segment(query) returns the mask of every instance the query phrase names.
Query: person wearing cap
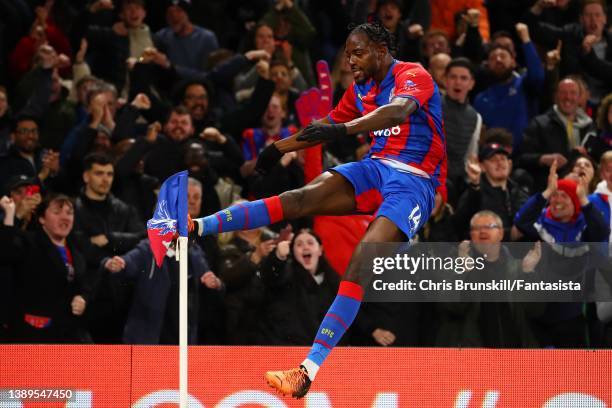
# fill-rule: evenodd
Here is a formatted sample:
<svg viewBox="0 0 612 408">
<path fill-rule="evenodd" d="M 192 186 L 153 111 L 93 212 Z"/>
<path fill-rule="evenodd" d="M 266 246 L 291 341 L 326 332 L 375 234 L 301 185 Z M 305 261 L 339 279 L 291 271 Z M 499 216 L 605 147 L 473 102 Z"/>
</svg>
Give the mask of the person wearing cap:
<svg viewBox="0 0 612 408">
<path fill-rule="evenodd" d="M 16 227 L 24 230 L 33 228 L 34 223 L 30 223 L 32 216 L 41 202 L 42 198 L 39 185 L 35 179 L 22 174 L 13 177 L 8 181 L 6 190 L 9 192 L 9 196 L 15 204 L 15 216 L 14 223 Z"/>
<path fill-rule="evenodd" d="M 502 220 L 505 240 L 510 240 L 510 234 L 514 215 L 528 199 L 529 193 L 524 187 L 514 182 L 510 178 L 512 163 L 509 152 L 499 143 L 490 143 L 482 146 L 479 151 L 478 159 L 471 157 L 466 164 L 466 170 L 468 181 L 468 187 L 461 196 L 457 205 L 455 217 L 457 231 L 460 237 L 467 237 L 469 228 L 468 222 L 475 213 L 484 210 L 488 210 L 498 215 Z"/>
<path fill-rule="evenodd" d="M 590 242 L 604 242 L 609 238 L 610 230 L 599 210 L 587 199 L 587 186 L 571 178 L 558 180 L 556 160 L 550 167 L 547 186 L 545 190 L 530 197 L 516 215 L 514 223 L 525 239 L 532 241 L 544 241 L 547 245 L 543 253 L 542 265 L 548 265 L 544 273 L 557 273 L 556 277 L 562 276 L 576 282 L 589 283 L 589 272 L 586 268 L 589 262 Z M 582 303 L 549 303 L 543 317 L 533 324 L 541 347 L 587 347 L 588 343 L 586 320 L 582 313 Z"/>
<path fill-rule="evenodd" d="M 190 19 L 191 0 L 172 0 L 166 10 L 166 19 L 168 26 L 155 33 L 153 40 L 156 47 L 167 55 L 170 62 L 175 65 L 179 75 L 183 77 L 190 77 L 205 69 L 208 55 L 219 48 L 218 40 L 216 34 L 210 30 L 193 24 Z"/>
</svg>

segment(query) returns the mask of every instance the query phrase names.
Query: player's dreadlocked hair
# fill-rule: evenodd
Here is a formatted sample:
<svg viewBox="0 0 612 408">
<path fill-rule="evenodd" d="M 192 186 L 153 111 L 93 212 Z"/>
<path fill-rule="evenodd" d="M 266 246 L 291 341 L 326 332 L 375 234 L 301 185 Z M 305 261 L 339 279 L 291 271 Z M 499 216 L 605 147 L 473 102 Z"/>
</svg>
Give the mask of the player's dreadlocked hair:
<svg viewBox="0 0 612 408">
<path fill-rule="evenodd" d="M 357 33 L 362 33 L 366 35 L 372 42 L 379 44 L 384 45 L 393 53 L 395 50 L 395 36 L 391 33 L 378 21 L 376 21 L 369 23 L 365 23 L 358 25 L 349 25 L 350 35 Z"/>
</svg>

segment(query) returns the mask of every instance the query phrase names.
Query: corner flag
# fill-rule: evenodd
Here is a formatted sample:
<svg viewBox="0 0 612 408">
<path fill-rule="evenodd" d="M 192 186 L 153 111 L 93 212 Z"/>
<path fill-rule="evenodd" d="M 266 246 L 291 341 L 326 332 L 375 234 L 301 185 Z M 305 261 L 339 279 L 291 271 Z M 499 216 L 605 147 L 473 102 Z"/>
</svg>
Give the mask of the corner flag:
<svg viewBox="0 0 612 408">
<path fill-rule="evenodd" d="M 157 266 L 161 266 L 164 257 L 173 238 L 177 232 L 179 236 L 188 237 L 188 218 L 187 195 L 188 173 L 187 170 L 174 174 L 164 181 L 159 192 L 157 205 L 152 218 L 147 223 L 147 227 L 150 244 Z"/>
</svg>

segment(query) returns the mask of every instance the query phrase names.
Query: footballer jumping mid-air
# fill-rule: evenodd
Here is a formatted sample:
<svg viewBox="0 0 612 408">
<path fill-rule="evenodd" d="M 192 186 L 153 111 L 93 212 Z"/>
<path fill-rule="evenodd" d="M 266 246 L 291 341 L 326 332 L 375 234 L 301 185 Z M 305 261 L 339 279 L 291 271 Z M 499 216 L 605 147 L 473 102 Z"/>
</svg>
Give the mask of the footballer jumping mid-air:
<svg viewBox="0 0 612 408">
<path fill-rule="evenodd" d="M 446 176 L 446 153 L 440 94 L 430 75 L 420 64 L 396 61 L 389 51 L 390 33 L 380 24 L 357 25 L 350 33 L 345 44 L 345 54 L 354 77 L 354 83 L 347 89 L 338 105 L 323 119 L 312 123 L 292 136 L 269 145 L 259 155 L 256 168 L 265 174 L 287 153 L 363 132 L 370 132 L 372 139 L 369 155 L 360 161 L 341 165 L 327 171 L 302 188 L 264 199 L 235 205 L 212 215 L 194 220 L 192 226 L 198 235 L 207 235 L 230 231 L 252 229 L 284 220 L 316 215 L 344 215 L 356 213 L 376 213 L 375 217 L 362 239 L 361 243 L 399 242 L 411 239 L 427 220 L 433 208 L 436 187 L 444 185 Z M 306 394 L 320 367 L 353 321 L 359 309 L 367 280 L 359 274 L 358 261 L 362 250 L 357 246 L 341 282 L 337 296 L 322 321 L 309 354 L 299 367 L 283 371 L 270 371 L 265 374 L 266 382 L 284 395 L 300 398 Z"/>
</svg>

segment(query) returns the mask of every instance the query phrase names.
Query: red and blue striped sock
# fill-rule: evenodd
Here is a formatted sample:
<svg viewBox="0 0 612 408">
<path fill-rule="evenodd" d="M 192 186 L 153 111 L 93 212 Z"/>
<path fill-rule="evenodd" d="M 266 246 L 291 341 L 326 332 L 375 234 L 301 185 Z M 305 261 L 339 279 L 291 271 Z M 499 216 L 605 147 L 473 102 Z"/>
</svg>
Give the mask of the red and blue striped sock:
<svg viewBox="0 0 612 408">
<path fill-rule="evenodd" d="M 283 212 L 280 200 L 278 196 L 269 197 L 269 198 L 248 202 L 240 203 L 227 208 L 209 216 L 192 220 L 196 223 L 198 235 L 202 236 L 232 231 L 253 229 L 268 225 L 283 220 Z"/>
<path fill-rule="evenodd" d="M 337 296 L 329 309 L 320 326 L 310 351 L 306 360 L 301 364 L 307 369 L 310 380 L 313 380 L 319 368 L 333 348 L 336 346 L 357 315 L 363 296 L 363 289 L 359 284 L 348 281 L 341 281 Z"/>
</svg>

